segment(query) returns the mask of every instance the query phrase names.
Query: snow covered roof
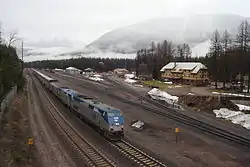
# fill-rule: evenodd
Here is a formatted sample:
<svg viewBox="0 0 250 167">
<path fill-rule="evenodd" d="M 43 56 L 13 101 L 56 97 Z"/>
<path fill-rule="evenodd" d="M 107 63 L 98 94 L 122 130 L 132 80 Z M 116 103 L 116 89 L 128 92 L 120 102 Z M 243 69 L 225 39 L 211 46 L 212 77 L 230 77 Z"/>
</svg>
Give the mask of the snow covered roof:
<svg viewBox="0 0 250 167">
<path fill-rule="evenodd" d="M 83 71 L 95 71 L 91 68 L 87 68 Z"/>
<path fill-rule="evenodd" d="M 74 67 L 69 67 L 65 69 L 67 70 L 71 70 L 82 71 Z"/>
<path fill-rule="evenodd" d="M 57 81 L 57 80 L 50 77 L 36 70 L 34 70 L 35 72 L 44 78 L 48 81 L 50 82 L 54 82 Z"/>
<path fill-rule="evenodd" d="M 169 63 L 163 67 L 160 71 L 163 72 L 168 69 L 171 70 L 175 70 L 177 72 L 183 70 L 191 70 L 191 73 L 196 73 L 201 69 L 207 69 L 207 67 L 201 63 L 199 62 L 171 62 Z"/>
</svg>

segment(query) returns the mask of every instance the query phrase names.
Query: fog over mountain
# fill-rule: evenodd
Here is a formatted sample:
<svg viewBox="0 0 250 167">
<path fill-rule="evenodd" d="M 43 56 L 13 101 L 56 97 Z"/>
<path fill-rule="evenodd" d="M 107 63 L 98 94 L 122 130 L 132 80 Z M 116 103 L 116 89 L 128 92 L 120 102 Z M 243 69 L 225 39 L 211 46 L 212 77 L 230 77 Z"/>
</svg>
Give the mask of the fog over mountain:
<svg viewBox="0 0 250 167">
<path fill-rule="evenodd" d="M 171 40 L 176 44 L 187 43 L 191 46 L 192 50 L 192 56 L 205 56 L 208 50 L 209 46 L 209 41 L 213 32 L 217 29 L 222 34 L 226 29 L 233 36 L 235 36 L 237 32 L 237 29 L 241 21 L 246 20 L 250 21 L 250 17 L 243 17 L 238 15 L 228 14 L 214 14 L 208 15 L 196 15 L 185 17 L 173 17 L 152 19 L 147 21 L 119 28 L 109 32 L 103 35 L 99 38 L 88 45 L 89 46 L 103 50 L 107 50 L 112 51 L 119 52 L 123 51 L 128 52 L 134 52 L 138 49 L 148 47 L 152 40 L 157 42 L 165 40 Z"/>
<path fill-rule="evenodd" d="M 151 41 L 159 42 L 165 40 L 170 40 L 176 44 L 188 43 L 191 47 L 193 57 L 198 56 L 204 56 L 208 53 L 210 45 L 210 39 L 213 32 L 217 29 L 222 34 L 226 29 L 234 38 L 238 30 L 238 27 L 243 20 L 248 20 L 250 23 L 250 18 L 231 14 L 213 14 L 209 15 L 196 15 L 185 17 L 178 17 L 158 18 L 115 29 L 103 35 L 102 36 L 86 46 L 82 41 L 71 41 L 67 39 L 62 39 L 44 40 L 29 42 L 25 42 L 25 61 L 29 61 L 49 59 L 65 59 L 79 57 L 91 57 L 134 58 L 138 49 L 147 48 L 150 46 Z M 119 54 L 124 53 L 126 54 Z"/>
</svg>

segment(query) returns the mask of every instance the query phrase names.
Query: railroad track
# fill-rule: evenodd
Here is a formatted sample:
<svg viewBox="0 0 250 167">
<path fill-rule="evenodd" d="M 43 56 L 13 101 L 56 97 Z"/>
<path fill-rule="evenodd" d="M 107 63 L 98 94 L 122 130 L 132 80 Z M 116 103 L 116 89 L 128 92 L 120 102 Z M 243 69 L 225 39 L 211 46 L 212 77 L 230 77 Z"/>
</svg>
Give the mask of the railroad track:
<svg viewBox="0 0 250 167">
<path fill-rule="evenodd" d="M 113 143 L 110 142 L 110 144 L 113 148 L 114 147 L 125 156 L 133 161 L 139 165 L 145 167 L 167 167 L 167 165 L 166 165 L 149 155 L 137 148 L 132 145 L 124 140 L 121 140 L 121 141 Z"/>
<path fill-rule="evenodd" d="M 162 109 L 166 110 L 167 108 L 167 112 L 159 111 L 161 110 L 154 109 L 143 104 L 137 103 L 128 99 L 126 99 L 112 93 L 111 91 L 103 90 L 100 88 L 95 88 L 95 92 L 96 91 L 100 93 L 104 93 L 111 97 L 112 97 L 121 101 L 125 103 L 139 107 L 144 109 L 149 112 L 157 114 L 167 118 L 171 119 L 189 126 L 203 131 L 205 132 L 216 136 L 227 140 L 241 145 L 245 147 L 246 147 L 250 148 L 250 139 L 245 138 L 241 136 L 234 134 L 230 132 L 214 126 L 210 124 L 205 123 L 194 118 L 188 116 L 183 113 L 182 113 L 171 108 L 156 101 L 151 99 L 144 96 L 140 96 L 136 93 L 133 91 L 128 90 L 128 88 L 126 88 L 118 83 L 114 81 L 113 83 L 117 85 L 114 87 L 119 87 L 124 89 L 128 91 L 128 92 L 138 96 L 140 98 L 152 104 L 156 105 Z M 89 89 L 89 87 L 86 87 L 88 83 L 80 86 L 85 87 Z"/>
<path fill-rule="evenodd" d="M 237 135 L 225 130 L 203 122 L 194 118 L 190 117 L 185 114 L 175 110 L 172 108 L 161 103 L 151 99 L 144 96 L 140 96 L 137 92 L 130 90 L 124 86 L 121 85 L 116 81 L 109 79 L 109 81 L 110 81 L 118 86 L 122 87 L 128 92 L 138 96 L 140 98 L 165 110 L 166 110 L 167 108 L 168 112 L 163 112 L 143 106 L 140 104 L 135 104 L 149 111 L 151 111 L 155 113 L 172 119 L 180 122 L 186 125 L 187 125 L 191 126 L 195 128 L 206 132 L 217 136 L 228 140 L 242 145 L 246 147 L 250 147 L 250 139 L 245 138 L 241 136 Z M 127 98 L 122 100 L 127 101 Z"/>
<path fill-rule="evenodd" d="M 138 148 L 134 146 L 130 143 L 124 140 L 123 140 L 116 142 L 112 142 L 108 141 L 108 144 L 111 146 L 127 158 L 140 166 L 147 167 L 168 167 L 164 163 L 151 156 Z"/>
<path fill-rule="evenodd" d="M 105 92 L 102 90 L 95 89 L 99 92 L 101 93 L 105 93 L 109 96 L 122 101 L 125 103 L 139 107 L 144 109 L 149 112 L 151 112 L 176 121 L 184 124 L 197 129 L 201 130 L 205 132 L 216 136 L 227 140 L 241 145 L 245 147 L 246 147 L 250 148 L 250 139 L 246 138 L 243 137 L 220 128 L 214 126 L 191 117 L 185 114 L 171 108 L 161 103 L 144 96 L 140 96 L 137 92 L 130 90 L 124 86 L 120 85 L 115 81 L 109 80 L 113 83 L 117 85 L 115 86 L 118 87 L 122 88 L 130 93 L 135 95 L 136 96 L 137 96 L 143 100 L 152 104 L 166 111 L 167 108 L 167 112 L 165 112 L 149 107 L 146 105 L 138 103 L 135 102 L 116 95 L 111 92 Z"/>
<path fill-rule="evenodd" d="M 77 150 L 88 166 L 95 167 L 114 167 L 116 166 L 114 162 L 113 162 L 100 151 L 93 145 L 89 142 L 80 134 L 75 129 L 59 111 L 47 94 L 44 90 L 41 85 L 37 84 L 34 80 L 32 76 L 31 75 L 32 81 L 36 84 L 35 89 L 37 89 L 37 85 L 41 86 L 41 90 L 48 101 L 50 105 L 51 107 L 50 107 L 46 106 L 53 120 L 60 128 L 64 133 L 70 140 L 75 148 Z M 51 106 L 53 109 L 53 111 L 52 111 Z"/>
</svg>

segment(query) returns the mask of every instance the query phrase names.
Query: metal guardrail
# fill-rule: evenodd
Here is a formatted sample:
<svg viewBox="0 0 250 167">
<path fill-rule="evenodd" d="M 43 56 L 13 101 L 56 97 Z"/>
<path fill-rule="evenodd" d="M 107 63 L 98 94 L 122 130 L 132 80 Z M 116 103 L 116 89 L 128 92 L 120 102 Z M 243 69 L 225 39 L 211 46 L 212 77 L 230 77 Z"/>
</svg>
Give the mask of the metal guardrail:
<svg viewBox="0 0 250 167">
<path fill-rule="evenodd" d="M 14 86 L 7 94 L 3 99 L 0 104 L 0 130 L 1 132 L 1 127 L 2 117 L 4 112 L 10 105 L 17 91 L 17 86 Z"/>
</svg>

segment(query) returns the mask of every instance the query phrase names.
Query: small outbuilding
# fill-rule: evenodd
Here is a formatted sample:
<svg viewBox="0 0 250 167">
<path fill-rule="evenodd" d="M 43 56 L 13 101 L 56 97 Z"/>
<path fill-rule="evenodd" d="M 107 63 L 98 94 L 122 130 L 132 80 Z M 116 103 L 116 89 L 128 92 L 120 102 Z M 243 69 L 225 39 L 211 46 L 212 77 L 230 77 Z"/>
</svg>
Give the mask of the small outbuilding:
<svg viewBox="0 0 250 167">
<path fill-rule="evenodd" d="M 85 70 L 84 68 L 84 72 L 91 73 L 89 72 L 94 72 L 94 69 L 90 68 L 86 68 Z"/>
<path fill-rule="evenodd" d="M 78 69 L 74 67 L 68 67 L 68 69 L 67 67 L 65 71 L 70 74 L 78 74 L 82 73 L 82 70 Z"/>
<path fill-rule="evenodd" d="M 114 74 L 118 76 L 119 77 L 124 77 L 124 75 L 129 73 L 130 72 L 126 69 L 122 68 L 118 68 L 114 70 Z"/>
</svg>

